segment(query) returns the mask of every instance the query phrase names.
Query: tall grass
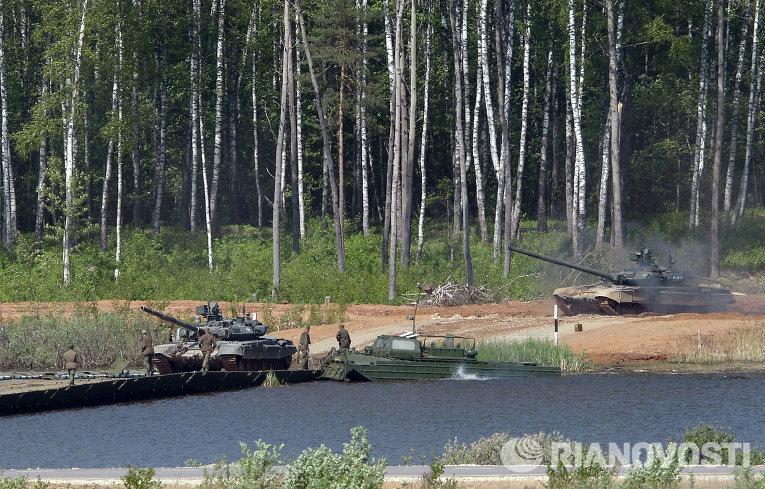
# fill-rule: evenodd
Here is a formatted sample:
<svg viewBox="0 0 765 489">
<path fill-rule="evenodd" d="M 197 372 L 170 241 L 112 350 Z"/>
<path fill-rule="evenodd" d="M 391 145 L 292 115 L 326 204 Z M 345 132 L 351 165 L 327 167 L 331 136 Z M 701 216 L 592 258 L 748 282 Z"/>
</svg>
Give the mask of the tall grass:
<svg viewBox="0 0 765 489">
<path fill-rule="evenodd" d="M 522 341 L 502 340 L 493 340 L 477 343 L 476 348 L 478 352 L 477 358 L 488 361 L 534 362 L 541 365 L 558 366 L 565 372 L 582 372 L 592 369 L 592 362 L 587 359 L 585 353 L 575 354 L 568 346 L 560 345 L 556 347 L 550 341 L 541 339 L 528 338 Z"/>
<path fill-rule="evenodd" d="M 698 333 L 688 333 L 676 341 L 668 356 L 670 360 L 683 363 L 706 364 L 717 364 L 733 362 L 762 362 L 765 358 L 765 324 L 761 321 L 746 321 L 737 324 L 728 331 L 711 334 L 702 334 L 700 339 Z"/>
<path fill-rule="evenodd" d="M 45 316 L 25 316 L 0 328 L 0 369 L 61 369 L 63 355 L 71 343 L 80 354 L 82 368 L 106 367 L 119 359 L 127 359 L 134 365 L 140 365 L 140 331 L 144 329 L 152 331 L 152 319 L 136 312 L 113 312 L 101 313 L 95 312 L 91 314 L 81 314 L 71 317 Z"/>
</svg>

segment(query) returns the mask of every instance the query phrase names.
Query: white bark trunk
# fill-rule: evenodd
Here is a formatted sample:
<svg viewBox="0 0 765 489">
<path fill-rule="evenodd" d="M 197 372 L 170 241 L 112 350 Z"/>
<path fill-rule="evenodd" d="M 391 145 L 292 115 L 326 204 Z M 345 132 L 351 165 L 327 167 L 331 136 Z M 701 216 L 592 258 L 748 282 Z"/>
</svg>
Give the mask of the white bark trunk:
<svg viewBox="0 0 765 489">
<path fill-rule="evenodd" d="M 0 103 L 3 107 L 0 111 L 0 138 L 2 146 L 2 158 L 5 217 L 5 244 L 7 251 L 11 250 L 16 238 L 16 214 L 15 189 L 11 159 L 8 126 L 7 83 L 5 69 L 5 45 L 3 4 L 0 0 Z"/>
<path fill-rule="evenodd" d="M 427 134 L 429 126 L 429 99 L 431 64 L 431 50 L 433 31 L 431 18 L 432 12 L 432 2 L 429 3 L 428 22 L 426 34 L 425 57 L 425 70 L 423 92 L 423 125 L 421 135 L 419 162 L 421 177 L 421 196 L 418 226 L 418 243 L 415 260 L 418 264 L 421 258 L 424 241 L 424 220 L 426 205 L 426 162 Z"/>
<path fill-rule="evenodd" d="M 573 192 L 573 224 L 572 231 L 574 254 L 579 259 L 583 253 L 584 243 L 584 233 L 586 213 L 585 205 L 586 201 L 586 172 L 581 119 L 581 83 L 584 77 L 584 68 L 582 63 L 581 72 L 577 70 L 576 51 L 576 30 L 574 10 L 574 0 L 569 0 L 569 46 L 570 82 L 570 86 L 573 126 L 573 132 L 576 146 L 575 153 Z M 583 33 L 585 24 L 585 18 L 583 14 Z M 586 1 L 582 11 L 586 13 Z M 584 38 L 581 51 L 584 52 Z M 579 79 L 574 75 L 580 73 Z"/>
<path fill-rule="evenodd" d="M 760 84 L 762 73 L 762 61 L 758 59 L 759 49 L 759 22 L 760 0 L 755 0 L 755 13 L 752 38 L 752 55 L 751 59 L 749 101 L 747 115 L 747 132 L 746 136 L 744 165 L 742 172 L 739 189 L 739 193 L 734 210 L 731 216 L 731 223 L 736 224 L 743 215 L 745 205 L 748 182 L 748 177 L 753 151 L 754 137 L 755 127 L 759 110 L 757 100 L 759 96 Z M 752 76 L 757 71 L 757 77 Z"/>
<path fill-rule="evenodd" d="M 79 96 L 79 87 L 80 71 L 82 63 L 82 55 L 85 33 L 88 0 L 83 0 L 78 35 L 73 58 L 73 70 L 72 77 L 67 84 L 71 90 L 71 95 L 65 118 L 65 159 L 65 206 L 66 210 L 63 239 L 63 267 L 62 280 L 64 284 L 69 284 L 71 280 L 71 237 L 73 229 L 74 199 L 74 173 L 76 165 L 75 158 L 75 119 L 77 103 Z"/>
<path fill-rule="evenodd" d="M 296 49 L 295 78 L 296 113 L 297 125 L 296 133 L 297 141 L 298 190 L 299 214 L 299 227 L 300 237 L 304 239 L 306 235 L 305 208 L 304 181 L 302 137 L 302 102 L 300 78 L 301 76 L 301 59 L 299 49 Z"/>
<path fill-rule="evenodd" d="M 205 218 L 207 245 L 208 267 L 209 271 L 213 272 L 212 242 L 211 213 L 211 201 L 206 170 L 206 162 L 204 144 L 204 132 L 203 117 L 199 116 L 199 132 L 200 136 L 199 141 L 201 171 L 203 182 L 203 190 L 205 198 Z M 198 103 L 201 108 L 201 91 L 199 94 L 200 99 Z"/>
<path fill-rule="evenodd" d="M 218 27 L 216 54 L 216 88 L 215 123 L 214 146 L 213 165 L 209 199 L 210 204 L 210 219 L 214 220 L 216 216 L 217 196 L 218 190 L 220 169 L 222 164 L 223 114 L 224 84 L 224 54 L 223 49 L 225 38 L 225 6 L 226 0 L 219 0 Z"/>
<path fill-rule="evenodd" d="M 731 131 L 728 164 L 725 181 L 723 203 L 723 218 L 725 222 L 730 222 L 730 215 L 732 199 L 733 179 L 735 168 L 737 144 L 738 142 L 738 127 L 740 106 L 741 86 L 748 33 L 750 6 L 747 2 L 746 11 L 742 24 L 742 30 L 738 56 L 736 73 L 734 84 L 734 94 L 733 107 L 731 121 Z M 727 5 L 731 8 L 731 2 Z"/>
<path fill-rule="evenodd" d="M 699 91 L 697 109 L 697 127 L 695 144 L 694 163 L 692 178 L 691 195 L 689 219 L 689 228 L 692 232 L 698 224 L 698 205 L 699 183 L 703 169 L 705 156 L 706 130 L 706 97 L 709 65 L 708 58 L 708 41 L 710 25 L 710 0 L 705 0 L 704 7 L 704 18 L 702 40 L 701 63 L 699 79 Z"/>
<path fill-rule="evenodd" d="M 519 156 L 516 180 L 516 191 L 514 204 L 512 210 L 511 222 L 512 226 L 511 234 L 514 239 L 519 239 L 519 230 L 520 214 L 523 190 L 522 184 L 525 165 L 526 145 L 527 141 L 528 115 L 530 80 L 530 70 L 529 65 L 530 61 L 531 15 L 531 10 L 530 1 L 528 1 L 524 23 L 524 32 L 522 36 L 524 47 L 523 70 L 523 88 L 521 118 L 521 126 L 519 148 Z"/>
</svg>

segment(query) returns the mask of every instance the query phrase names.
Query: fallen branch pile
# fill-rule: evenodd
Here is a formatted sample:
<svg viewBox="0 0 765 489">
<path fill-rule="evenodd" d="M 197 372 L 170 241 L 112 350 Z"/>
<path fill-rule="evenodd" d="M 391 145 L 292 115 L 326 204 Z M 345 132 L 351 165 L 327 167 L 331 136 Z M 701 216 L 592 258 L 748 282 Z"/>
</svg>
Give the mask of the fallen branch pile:
<svg viewBox="0 0 765 489">
<path fill-rule="evenodd" d="M 435 288 L 434 288 L 428 299 L 424 303 L 434 306 L 457 306 L 471 304 L 482 304 L 492 302 L 492 292 L 485 286 L 471 286 L 450 281 Z"/>
</svg>

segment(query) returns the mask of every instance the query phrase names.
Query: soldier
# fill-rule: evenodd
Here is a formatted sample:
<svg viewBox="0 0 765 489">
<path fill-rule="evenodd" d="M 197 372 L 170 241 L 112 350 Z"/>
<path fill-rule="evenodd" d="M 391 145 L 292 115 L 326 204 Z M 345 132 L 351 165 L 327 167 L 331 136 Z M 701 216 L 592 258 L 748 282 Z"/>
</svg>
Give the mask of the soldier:
<svg viewBox="0 0 765 489">
<path fill-rule="evenodd" d="M 173 331 L 173 327 L 172 325 L 168 325 L 167 336 L 167 342 L 169 343 L 173 343 L 174 339 Z"/>
<path fill-rule="evenodd" d="M 64 368 L 68 370 L 69 380 L 69 385 L 72 386 L 74 385 L 75 374 L 80 360 L 78 355 L 74 349 L 74 343 L 69 348 L 69 349 L 64 355 Z"/>
<path fill-rule="evenodd" d="M 203 354 L 203 358 L 202 371 L 209 372 L 209 361 L 210 355 L 213 350 L 215 346 L 214 338 L 210 331 L 210 328 L 206 328 L 204 333 L 199 340 L 200 349 Z"/>
<path fill-rule="evenodd" d="M 147 369 L 147 375 L 149 376 L 153 375 L 154 371 L 153 358 L 154 351 L 153 346 L 152 339 L 147 330 L 142 330 L 142 336 L 144 343 L 141 353 L 145 357 L 146 361 Z"/>
<path fill-rule="evenodd" d="M 302 361 L 301 365 L 302 369 L 308 369 L 309 355 L 309 346 L 311 343 L 309 332 L 310 334 L 310 326 L 306 326 L 305 331 L 301 335 L 299 345 L 299 349 L 298 356 Z"/>
<path fill-rule="evenodd" d="M 340 324 L 338 331 L 336 335 L 336 339 L 338 343 L 339 350 L 342 351 L 349 349 L 351 341 L 348 331 L 345 329 L 344 324 Z"/>
</svg>

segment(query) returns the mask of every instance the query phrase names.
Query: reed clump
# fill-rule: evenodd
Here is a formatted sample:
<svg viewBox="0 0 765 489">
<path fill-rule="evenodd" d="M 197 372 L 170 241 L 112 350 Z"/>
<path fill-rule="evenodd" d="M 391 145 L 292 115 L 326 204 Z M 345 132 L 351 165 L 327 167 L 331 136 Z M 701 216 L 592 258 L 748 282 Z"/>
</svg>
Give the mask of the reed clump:
<svg viewBox="0 0 765 489">
<path fill-rule="evenodd" d="M 700 332 L 690 333 L 675 341 L 674 348 L 668 356 L 672 361 L 683 363 L 706 364 L 720 364 L 734 362 L 762 362 L 765 358 L 765 324 L 761 321 L 745 321 L 724 332 L 705 334 Z"/>
<path fill-rule="evenodd" d="M 477 343 L 478 358 L 485 361 L 533 362 L 540 365 L 559 366 L 563 372 L 579 372 L 590 371 L 593 367 L 593 363 L 587 358 L 585 353 L 576 354 L 568 346 L 562 345 L 556 346 L 550 341 L 543 339 L 528 338 L 522 341 L 506 340 L 491 340 Z"/>
</svg>

